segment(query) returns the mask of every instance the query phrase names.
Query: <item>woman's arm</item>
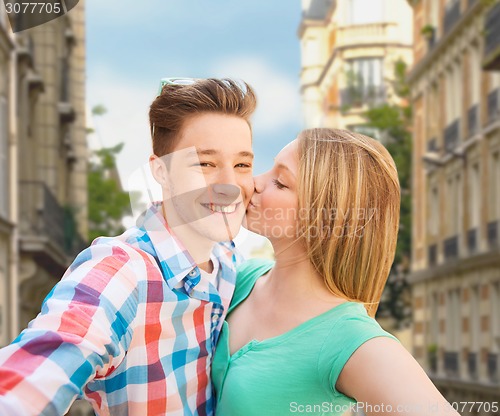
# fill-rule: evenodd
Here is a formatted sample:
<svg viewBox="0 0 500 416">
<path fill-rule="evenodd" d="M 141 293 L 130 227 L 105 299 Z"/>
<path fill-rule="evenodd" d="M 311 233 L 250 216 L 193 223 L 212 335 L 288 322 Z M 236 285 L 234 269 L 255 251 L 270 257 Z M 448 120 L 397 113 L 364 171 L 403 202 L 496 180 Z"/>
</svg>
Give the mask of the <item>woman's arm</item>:
<svg viewBox="0 0 500 416">
<path fill-rule="evenodd" d="M 394 340 L 386 337 L 376 337 L 362 344 L 353 354 L 344 367 L 339 376 L 336 385 L 337 390 L 346 395 L 355 399 L 363 409 L 366 415 L 377 415 L 387 413 L 406 415 L 451 415 L 456 416 L 460 414 L 454 410 L 433 384 L 421 367 L 403 346 Z"/>
</svg>

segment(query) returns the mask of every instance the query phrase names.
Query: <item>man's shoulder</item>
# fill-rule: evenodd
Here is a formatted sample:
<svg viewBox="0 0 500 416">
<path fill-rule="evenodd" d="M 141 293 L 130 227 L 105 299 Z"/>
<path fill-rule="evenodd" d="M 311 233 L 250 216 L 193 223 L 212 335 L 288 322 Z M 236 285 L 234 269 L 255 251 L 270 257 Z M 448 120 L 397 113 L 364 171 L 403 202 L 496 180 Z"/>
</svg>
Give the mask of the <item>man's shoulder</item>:
<svg viewBox="0 0 500 416">
<path fill-rule="evenodd" d="M 104 236 L 94 239 L 89 247 L 80 252 L 71 265 L 69 270 L 73 271 L 85 265 L 91 266 L 99 264 L 103 267 L 121 268 L 126 265 L 130 269 L 139 265 L 143 267 L 145 263 L 156 266 L 156 261 L 148 248 L 148 244 L 141 244 L 141 239 L 142 235 L 139 230 L 129 229 L 119 236 L 109 237 Z"/>
</svg>

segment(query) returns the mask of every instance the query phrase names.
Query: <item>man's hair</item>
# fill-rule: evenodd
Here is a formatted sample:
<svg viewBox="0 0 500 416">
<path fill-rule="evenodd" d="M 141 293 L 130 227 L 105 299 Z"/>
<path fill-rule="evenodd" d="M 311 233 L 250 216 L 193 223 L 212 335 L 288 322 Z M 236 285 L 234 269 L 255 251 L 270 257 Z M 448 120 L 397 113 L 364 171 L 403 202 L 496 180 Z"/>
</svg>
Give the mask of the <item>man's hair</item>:
<svg viewBox="0 0 500 416">
<path fill-rule="evenodd" d="M 309 259 L 324 279 L 326 285 L 332 293 L 349 300 L 363 303 L 370 316 L 374 316 L 395 255 L 400 213 L 400 189 L 397 170 L 391 155 L 381 143 L 369 137 L 349 131 L 333 129 L 313 129 L 303 131 L 298 138 L 299 151 L 298 200 L 301 211 L 309 214 L 299 219 Z M 322 236 L 317 233 L 325 230 L 327 235 Z"/>
<path fill-rule="evenodd" d="M 256 108 L 256 98 L 253 90 L 246 82 L 239 82 L 229 79 L 210 79 L 199 79 L 192 84 L 188 85 L 167 84 L 163 86 L 161 94 L 154 100 L 150 107 L 149 116 L 153 149 L 153 153 L 160 157 L 171 152 L 180 138 L 182 129 L 187 120 L 197 115 L 205 113 L 216 113 L 236 116 L 246 120 L 250 127 L 250 118 Z"/>
</svg>

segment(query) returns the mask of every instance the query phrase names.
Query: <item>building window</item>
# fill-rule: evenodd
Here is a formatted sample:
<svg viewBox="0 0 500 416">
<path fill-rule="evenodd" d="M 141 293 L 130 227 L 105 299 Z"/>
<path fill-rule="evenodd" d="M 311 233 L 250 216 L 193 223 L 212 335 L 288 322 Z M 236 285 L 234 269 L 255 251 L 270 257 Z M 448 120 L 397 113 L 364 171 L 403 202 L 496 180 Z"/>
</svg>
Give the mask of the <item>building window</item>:
<svg viewBox="0 0 500 416">
<path fill-rule="evenodd" d="M 446 124 L 448 125 L 461 117 L 462 93 L 462 72 L 460 64 L 456 63 L 448 70 L 446 78 Z"/>
<path fill-rule="evenodd" d="M 459 173 L 457 175 L 448 179 L 447 184 L 446 199 L 447 203 L 446 216 L 447 220 L 446 223 L 447 233 L 446 231 L 447 236 L 454 236 L 460 233 L 461 225 L 461 219 L 462 213 L 461 206 L 462 200 L 461 195 L 462 191 L 461 186 L 461 178 Z"/>
<path fill-rule="evenodd" d="M 345 77 L 346 88 L 341 92 L 341 106 L 360 106 L 381 103 L 385 98 L 385 92 L 383 84 L 383 60 L 380 58 L 363 58 L 359 59 L 350 60 L 346 62 Z"/>
<path fill-rule="evenodd" d="M 379 129 L 371 126 L 361 125 L 350 125 L 349 124 L 348 129 L 352 131 L 375 139 L 381 142 L 382 138 L 382 137 L 381 133 Z"/>
<path fill-rule="evenodd" d="M 460 288 L 449 290 L 446 306 L 446 327 L 445 331 L 446 335 L 446 342 L 444 358 L 444 369 L 447 375 L 451 377 L 457 377 L 459 373 L 459 357 L 461 346 L 461 326 L 462 320 L 460 296 Z"/>
<path fill-rule="evenodd" d="M 470 228 L 474 228 L 479 227 L 480 221 L 480 210 L 481 206 L 480 193 L 480 175 L 479 164 L 477 163 L 472 166 L 470 173 L 469 194 L 469 202 L 470 222 Z"/>
<path fill-rule="evenodd" d="M 490 221 L 496 221 L 500 220 L 500 181 L 497 179 L 500 178 L 500 151 L 495 151 L 492 155 L 490 163 L 490 175 L 488 175 L 489 179 L 490 188 L 489 195 L 489 201 Z"/>
<path fill-rule="evenodd" d="M 479 342 L 481 338 L 480 317 L 479 294 L 479 290 L 478 285 L 470 288 L 471 297 L 470 298 L 470 318 L 471 316 L 470 329 L 471 344 L 470 346 L 471 352 L 479 352 L 480 347 Z"/>
<path fill-rule="evenodd" d="M 439 102 L 439 93 L 438 86 L 435 82 L 431 87 L 428 102 L 428 109 L 427 111 L 429 123 L 428 127 L 429 129 L 429 137 L 437 138 L 440 134 L 440 112 L 442 111 L 440 106 L 435 104 Z"/>
<path fill-rule="evenodd" d="M 430 332 L 430 343 L 437 345 L 439 338 L 439 312 L 438 293 L 432 293 L 431 301 Z"/>
<path fill-rule="evenodd" d="M 448 292 L 446 330 L 446 343 L 447 341 L 446 350 L 451 351 L 457 352 L 460 350 L 460 346 L 461 330 L 460 326 L 462 317 L 461 314 L 460 289 L 453 289 Z"/>
<path fill-rule="evenodd" d="M 493 348 L 492 348 L 494 352 L 500 352 L 500 281 L 492 283 L 491 292 L 491 303 L 490 307 L 491 311 L 491 316 L 492 320 L 491 324 L 493 343 Z"/>
<path fill-rule="evenodd" d="M 356 59 L 348 61 L 347 64 L 348 77 L 350 76 L 353 78 L 347 81 L 363 88 L 367 88 L 373 86 L 379 86 L 383 84 L 382 63 L 382 58 L 363 58 L 361 59 Z"/>
<path fill-rule="evenodd" d="M 492 72 L 488 75 L 490 75 L 490 91 L 494 91 L 495 89 L 500 88 L 500 73 L 495 72 Z"/>
<path fill-rule="evenodd" d="M 439 196 L 437 187 L 433 187 L 431 191 L 430 198 L 430 208 L 429 206 L 430 211 L 429 220 L 428 225 L 429 223 L 429 230 L 428 228 L 429 235 L 434 237 L 439 234 L 439 229 L 438 231 L 439 225 Z"/>
<path fill-rule="evenodd" d="M 0 195 L 2 196 L 0 199 L 0 217 L 4 218 L 8 218 L 9 197 L 8 178 L 8 168 L 9 170 L 8 161 L 8 112 L 7 101 L 4 96 L 0 96 Z"/>
<path fill-rule="evenodd" d="M 383 22 L 385 17 L 384 0 L 348 0 L 346 12 L 346 25 L 359 25 L 366 24 Z"/>
<path fill-rule="evenodd" d="M 481 78 L 481 72 L 480 67 L 481 63 L 481 59 L 479 55 L 479 48 L 477 46 L 469 48 L 470 78 L 471 104 L 473 105 L 479 103 L 480 94 Z"/>
</svg>

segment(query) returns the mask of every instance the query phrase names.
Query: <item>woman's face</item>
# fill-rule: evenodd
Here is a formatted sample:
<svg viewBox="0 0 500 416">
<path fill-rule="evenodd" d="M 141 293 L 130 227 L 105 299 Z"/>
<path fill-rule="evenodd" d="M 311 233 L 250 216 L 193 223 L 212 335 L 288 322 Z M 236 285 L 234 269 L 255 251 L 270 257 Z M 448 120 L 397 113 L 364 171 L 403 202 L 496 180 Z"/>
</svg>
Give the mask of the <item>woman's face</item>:
<svg viewBox="0 0 500 416">
<path fill-rule="evenodd" d="M 272 240 L 291 239 L 297 239 L 298 217 L 297 177 L 298 169 L 298 141 L 294 140 L 282 149 L 276 157 L 273 168 L 268 172 L 254 178 L 255 186 L 255 192 L 248 207 L 246 217 L 248 229 Z"/>
</svg>

